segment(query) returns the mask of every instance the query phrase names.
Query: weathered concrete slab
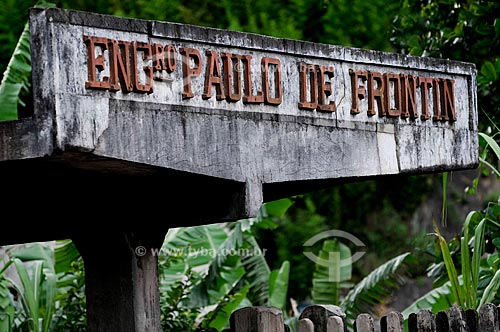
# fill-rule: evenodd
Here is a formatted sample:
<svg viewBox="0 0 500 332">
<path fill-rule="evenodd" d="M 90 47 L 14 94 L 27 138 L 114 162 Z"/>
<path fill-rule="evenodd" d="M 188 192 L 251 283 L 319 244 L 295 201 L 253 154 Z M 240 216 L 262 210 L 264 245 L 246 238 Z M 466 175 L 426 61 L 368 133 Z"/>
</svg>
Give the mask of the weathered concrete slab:
<svg viewBox="0 0 500 332">
<path fill-rule="evenodd" d="M 160 331 L 157 259 L 149 249 L 160 246 L 168 227 L 239 218 L 256 214 L 263 200 L 291 194 L 295 191 L 341 180 L 475 167 L 478 160 L 477 120 L 475 69 L 472 64 L 404 56 L 273 38 L 177 24 L 126 19 L 57 9 L 35 10 L 30 13 L 31 42 L 33 73 L 34 114 L 32 118 L 0 124 L 0 173 L 16 178 L 14 185 L 2 185 L 1 204 L 22 213 L 32 209 L 47 223 L 13 224 L 14 232 L 0 236 L 0 244 L 64 237 L 72 237 L 85 260 L 89 332 L 137 331 Z M 125 227 L 121 221 L 133 217 L 137 220 L 132 227 Z M 61 215 L 68 207 L 74 208 L 69 214 Z M 62 219 L 66 222 L 56 225 L 53 220 Z M 72 223 L 73 216 L 78 216 L 79 223 Z M 115 264 L 109 267 L 109 254 Z"/>
<path fill-rule="evenodd" d="M 394 174 L 427 172 L 474 167 L 478 161 L 477 120 L 475 69 L 473 64 L 407 56 L 273 38 L 178 24 L 127 19 L 56 9 L 32 10 L 31 19 L 35 113 L 33 119 L 12 123 L 0 123 L 0 160 L 51 156 L 55 152 L 79 151 L 90 155 L 219 178 L 243 185 L 240 213 L 232 217 L 254 215 L 264 198 L 265 191 L 287 183 L 286 188 L 293 188 L 293 183 L 344 178 L 360 178 Z"/>
</svg>

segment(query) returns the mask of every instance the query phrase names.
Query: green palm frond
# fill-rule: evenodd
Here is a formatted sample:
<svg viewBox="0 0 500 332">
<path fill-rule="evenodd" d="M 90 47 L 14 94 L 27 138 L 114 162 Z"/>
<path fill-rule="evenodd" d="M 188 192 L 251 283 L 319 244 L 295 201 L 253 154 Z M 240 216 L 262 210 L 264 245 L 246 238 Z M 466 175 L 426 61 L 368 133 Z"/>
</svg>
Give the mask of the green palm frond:
<svg viewBox="0 0 500 332">
<path fill-rule="evenodd" d="M 44 268 L 44 262 L 40 260 L 31 261 L 29 267 L 24 264 L 20 259 L 14 257 L 13 263 L 16 268 L 22 287 L 11 280 L 12 284 L 20 296 L 22 307 L 28 318 L 28 327 L 30 332 L 49 332 L 52 319 L 55 308 L 55 298 L 57 291 L 57 280 L 56 275 L 51 272 L 49 268 Z"/>
<path fill-rule="evenodd" d="M 227 235 L 221 224 L 179 228 L 173 228 L 169 230 L 165 239 L 159 259 L 160 277 L 160 284 L 162 291 L 168 293 L 173 287 L 177 287 L 179 282 L 181 282 L 188 270 L 192 270 L 197 274 L 205 278 L 208 274 L 212 264 L 216 264 L 218 262 L 215 255 L 220 245 L 227 239 Z"/>
<path fill-rule="evenodd" d="M 187 270 L 197 274 L 197 280 L 188 291 L 188 295 L 183 305 L 192 308 L 198 308 L 202 314 L 198 319 L 211 322 L 211 327 L 219 326 L 230 309 L 235 308 L 248 296 L 250 301 L 253 305 L 267 304 L 269 297 L 269 284 L 270 270 L 253 235 L 251 235 L 249 223 L 256 224 L 258 220 L 246 220 L 229 224 L 217 224 L 169 230 L 162 249 L 164 254 L 172 255 L 165 264 L 160 264 L 160 282 L 161 292 L 166 294 L 183 280 Z M 251 254 L 239 256 L 238 254 L 245 251 Z M 244 233 L 243 228 L 249 230 Z"/>
<path fill-rule="evenodd" d="M 67 271 L 71 268 L 71 264 L 77 260 L 80 256 L 80 254 L 73 242 L 70 240 L 61 240 L 57 241 L 57 245 L 54 249 L 54 267 L 55 273 L 61 273 Z"/>
<path fill-rule="evenodd" d="M 55 272 L 54 250 L 44 243 L 33 243 L 21 248 L 15 246 L 9 249 L 9 254 L 12 258 L 13 264 L 15 266 L 21 285 L 11 280 L 10 282 L 16 290 L 19 295 L 20 301 L 27 319 L 28 328 L 30 332 L 49 332 L 55 309 L 57 290 L 57 276 Z"/>
<path fill-rule="evenodd" d="M 267 305 L 269 294 L 269 285 L 268 283 L 271 272 L 263 254 L 253 254 L 242 257 L 242 263 L 247 273 L 245 278 L 249 281 L 250 287 L 249 298 L 253 305 Z M 254 250 L 259 248 L 258 244 L 253 236 L 247 236 L 245 239 L 248 244 L 250 249 Z"/>
<path fill-rule="evenodd" d="M 220 329 L 227 323 L 230 313 L 240 305 L 278 305 L 285 308 L 289 271 L 289 263 L 285 262 L 280 270 L 271 272 L 262 251 L 253 234 L 255 228 L 273 229 L 277 224 L 276 218 L 280 218 L 292 203 L 290 199 L 264 204 L 257 217 L 240 220 L 235 222 L 183 228 L 169 229 L 159 256 L 160 288 L 161 293 L 168 295 L 182 288 L 182 299 L 178 301 L 178 309 L 197 313 L 196 321 L 203 321 L 203 326 Z M 188 272 L 191 277 L 185 278 Z"/>
<path fill-rule="evenodd" d="M 351 279 L 352 275 L 351 251 L 348 246 L 336 240 L 325 240 L 318 256 L 313 258 L 316 258 L 315 271 L 313 274 L 312 301 L 316 304 L 339 304 L 339 299 L 340 289 L 346 286 L 345 282 Z"/>
<path fill-rule="evenodd" d="M 452 287 L 449 281 L 443 285 L 437 288 L 433 289 L 418 299 L 412 304 L 408 307 L 401 313 L 406 320 L 411 313 L 415 313 L 421 310 L 429 310 L 435 313 L 441 311 L 446 310 L 452 306 L 454 302 L 454 298 L 452 292 Z"/>
<path fill-rule="evenodd" d="M 3 272 L 14 262 L 10 259 L 0 270 L 0 331 L 12 332 L 15 309 L 15 306 L 13 302 L 13 298 L 10 292 L 9 287 L 9 281 L 4 277 Z"/>
<path fill-rule="evenodd" d="M 249 285 L 247 284 L 236 292 L 231 293 L 219 302 L 215 309 L 210 313 L 205 322 L 205 325 L 218 331 L 224 328 L 228 323 L 230 316 L 240 305 L 246 298 L 247 294 L 249 290 Z"/>
<path fill-rule="evenodd" d="M 28 22 L 26 24 L 7 67 L 0 85 L 0 121 L 10 120 L 14 120 L 18 118 L 18 105 L 26 106 L 25 104 L 21 99 L 21 93 L 29 93 L 31 74 L 30 40 L 29 27 Z"/>
<path fill-rule="evenodd" d="M 279 270 L 272 270 L 269 279 L 269 294 L 268 305 L 284 310 L 286 309 L 288 285 L 289 280 L 290 264 L 288 261 L 284 261 L 281 266 Z"/>
<path fill-rule="evenodd" d="M 31 80 L 31 73 L 32 69 L 31 64 L 29 23 L 27 22 L 15 48 L 11 58 L 3 75 L 3 78 L 0 84 L 0 121 L 14 120 L 18 119 L 18 106 L 26 107 L 26 100 L 30 94 Z M 44 8 L 55 7 L 55 4 L 41 0 L 36 3 L 34 7 Z"/>
<path fill-rule="evenodd" d="M 237 254 L 238 250 L 243 247 L 243 239 L 244 235 L 242 231 L 242 228 L 239 222 L 237 222 L 232 225 L 222 224 L 221 227 L 226 232 L 226 237 L 215 250 L 214 261 L 210 266 L 208 272 L 208 280 L 215 280 L 220 273 L 220 269 L 223 263 L 227 260 L 228 256 Z M 211 234 L 207 234 L 207 236 L 211 236 Z M 206 233 L 208 230 L 206 228 Z"/>
<path fill-rule="evenodd" d="M 383 303 L 384 299 L 388 297 L 393 289 L 403 282 L 404 266 L 415 260 L 408 252 L 391 259 L 374 270 L 352 288 L 341 303 L 341 305 L 351 318 L 355 317 L 356 315 L 373 307 L 374 304 Z"/>
</svg>

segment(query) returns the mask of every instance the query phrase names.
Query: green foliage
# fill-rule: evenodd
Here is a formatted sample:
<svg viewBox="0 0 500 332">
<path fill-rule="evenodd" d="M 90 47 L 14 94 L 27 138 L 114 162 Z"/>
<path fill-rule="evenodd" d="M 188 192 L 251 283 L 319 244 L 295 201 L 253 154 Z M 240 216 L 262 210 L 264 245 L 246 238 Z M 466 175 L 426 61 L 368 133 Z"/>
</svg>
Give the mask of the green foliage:
<svg viewBox="0 0 500 332">
<path fill-rule="evenodd" d="M 69 330 L 77 332 L 86 331 L 83 265 L 82 259 L 77 257 L 71 262 L 67 262 L 69 256 L 76 257 L 72 250 L 77 251 L 71 241 L 61 241 L 56 244 L 55 249 L 46 244 L 38 243 L 9 247 L 7 252 L 11 258 L 0 271 L 0 304 L 2 311 L 10 314 L 10 327 L 0 331 L 28 331 L 32 332 L 65 331 Z M 14 266 L 21 283 L 19 284 L 2 276 L 3 271 L 10 265 Z M 15 292 L 16 301 L 10 294 L 9 287 Z M 7 327 L 3 319 L 0 323 L 0 327 Z M 65 271 L 61 268 L 65 266 L 69 267 Z M 8 293 L 3 292 L 8 289 Z M 62 260 L 65 256 L 66 261 Z"/>
<path fill-rule="evenodd" d="M 195 324 L 195 320 L 200 311 L 196 309 L 184 309 L 180 306 L 182 302 L 188 298 L 191 289 L 196 281 L 196 276 L 189 269 L 185 275 L 185 280 L 180 280 L 171 286 L 168 290 L 164 290 L 162 293 L 161 309 L 162 315 L 161 319 L 162 323 L 162 329 L 167 332 L 170 331 L 189 331 Z"/>
<path fill-rule="evenodd" d="M 488 112 L 489 117 L 497 124 L 500 119 L 500 15 L 500 2 L 469 0 L 441 1 L 420 1 L 402 0 L 400 12 L 396 16 L 393 26 L 392 43 L 397 49 L 410 54 L 452 59 L 473 62 L 478 69 L 477 81 L 478 85 L 478 103 L 479 109 Z M 487 126 L 488 122 L 483 122 L 481 126 Z"/>
<path fill-rule="evenodd" d="M 12 261 L 8 261 L 0 270 L 0 331 L 5 332 L 11 332 L 13 329 L 14 315 L 16 310 L 12 295 L 9 288 L 10 284 L 8 279 L 4 277 L 4 273 L 8 267 L 12 264 Z"/>
<path fill-rule="evenodd" d="M 500 208 L 497 204 L 489 204 L 487 209 L 483 212 L 473 211 L 469 213 L 464 223 L 461 237 L 459 243 L 461 249 L 450 252 L 453 242 L 447 243 L 435 225 L 437 239 L 453 297 L 454 303 L 466 308 L 478 309 L 481 304 L 494 301 L 500 287 L 499 256 L 498 248 L 494 244 L 500 242 L 500 226 L 498 219 Z M 496 157 L 500 159 L 500 147 L 493 137 L 480 132 L 480 137 L 486 142 L 483 157 L 490 147 Z M 487 242 L 494 245 L 489 248 L 485 247 Z M 460 252 L 460 260 L 453 257 Z M 461 276 L 457 271 L 461 268 Z M 492 165 L 488 165 L 498 172 Z"/>
<path fill-rule="evenodd" d="M 300 302 L 306 300 L 311 294 L 313 274 L 315 270 L 314 263 L 304 256 L 304 243 L 313 236 L 321 232 L 333 229 L 347 229 L 362 241 L 369 249 L 359 263 L 353 265 L 353 283 L 357 282 L 373 270 L 394 256 L 394 254 L 412 250 L 418 237 L 411 231 L 410 222 L 416 208 L 431 194 L 432 178 L 421 176 L 410 177 L 387 177 L 382 180 L 344 184 L 292 198 L 296 202 L 280 220 L 279 231 L 271 234 L 259 234 L 266 239 L 260 242 L 273 243 L 276 248 L 277 261 L 289 260 L 292 267 L 290 274 L 290 296 Z M 317 246 L 312 249 L 318 253 L 322 247 Z M 412 197 L 412 199 L 401 199 L 404 197 Z"/>
<path fill-rule="evenodd" d="M 351 251 L 349 247 L 335 239 L 333 240 L 325 240 L 319 254 L 316 258 L 315 271 L 313 275 L 312 299 L 315 304 L 332 304 L 339 305 L 340 293 L 341 288 L 346 288 L 350 286 L 346 281 L 351 280 L 352 274 Z"/>
<path fill-rule="evenodd" d="M 56 273 L 72 273 L 80 270 L 81 264 L 82 263 L 80 255 L 74 243 L 70 240 L 60 240 L 62 241 L 57 241 L 57 245 L 54 250 L 54 258 L 55 264 L 54 268 Z M 74 263 L 78 263 L 76 267 Z"/>
<path fill-rule="evenodd" d="M 31 83 L 31 69 L 30 40 L 29 25 L 26 23 L 17 43 L 13 53 L 3 75 L 0 85 L 0 121 L 11 120 L 17 119 L 19 115 L 28 114 L 27 110 L 22 112 L 18 111 L 18 107 L 24 109 L 27 105 L 31 103 L 31 93 L 30 89 Z M 53 5 L 41 1 L 37 3 L 37 7 L 49 7 Z"/>
<path fill-rule="evenodd" d="M 319 254 L 316 258 L 316 268 L 314 274 L 312 293 L 312 301 L 317 304 L 335 304 L 341 306 L 347 315 L 347 326 L 351 329 L 358 314 L 365 312 L 373 312 L 374 307 L 378 304 L 383 304 L 390 296 L 393 290 L 397 288 L 402 282 L 409 266 L 416 262 L 413 256 L 407 252 L 389 260 L 373 270 L 369 274 L 356 284 L 347 283 L 352 279 L 351 249 L 335 239 L 333 240 L 325 240 Z M 342 298 L 341 289 L 349 289 L 348 293 Z"/>
<path fill-rule="evenodd" d="M 458 281 L 458 277 L 454 263 L 449 251 L 448 244 L 439 232 L 439 230 L 436 225 L 435 229 L 437 234 L 437 236 L 439 245 L 444 261 L 446 269 L 451 285 L 452 293 L 454 298 L 454 302 L 463 307 L 464 303 L 463 290 Z"/>
<path fill-rule="evenodd" d="M 169 1 L 159 0 L 124 0 L 120 1 L 110 0 L 95 1 L 60 0 L 56 3 L 63 8 L 81 10 L 114 15 L 177 22 L 271 35 L 271 36 L 383 50 L 390 50 L 387 27 L 391 22 L 394 10 L 398 9 L 397 3 L 388 4 L 384 1 L 339 0 L 333 1 L 282 0 L 272 1 L 265 0 L 221 1 L 206 1 L 196 0 L 185 2 L 178 0 Z M 0 93 L 0 120 L 12 120 L 18 118 L 18 104 L 21 108 L 19 114 L 23 116 L 31 114 L 29 107 L 31 97 L 29 93 L 31 67 L 29 51 L 28 8 L 45 3 L 29 0 L 20 2 L 16 0 L 5 0 L 0 3 L 0 73 L 4 73 Z M 491 66 L 486 66 L 485 71 L 489 70 Z"/>
<path fill-rule="evenodd" d="M 437 287 L 420 298 L 403 312 L 406 317 L 410 312 L 423 309 L 427 309 L 435 312 L 447 309 L 453 304 L 468 308 L 478 309 L 482 304 L 490 302 L 499 304 L 500 272 L 499 246 L 500 242 L 500 225 L 498 221 L 500 210 L 498 203 L 490 203 L 484 211 L 474 211 L 469 213 L 464 223 L 461 238 L 447 242 L 436 227 L 438 251 L 440 256 L 436 262 L 429 267 L 429 275 L 437 278 L 435 283 Z"/>
<path fill-rule="evenodd" d="M 47 332 L 49 331 L 55 307 L 56 283 L 56 277 L 49 268 L 44 268 L 44 262 L 39 260 L 34 261 L 28 266 L 24 265 L 21 260 L 14 258 L 13 263 L 16 269 L 23 287 L 21 287 L 13 282 L 13 285 L 19 295 L 24 312 L 26 316 L 25 324 L 30 332 Z"/>
<path fill-rule="evenodd" d="M 406 274 L 408 267 L 415 263 L 415 259 L 411 254 L 407 252 L 393 258 L 384 263 L 372 271 L 352 288 L 342 301 L 341 304 L 348 316 L 348 324 L 353 324 L 355 317 L 359 314 L 365 312 L 373 312 L 373 309 L 376 304 L 383 304 L 389 298 L 391 294 L 398 286 L 404 282 L 404 275 Z"/>
<path fill-rule="evenodd" d="M 435 313 L 440 311 L 444 311 L 451 307 L 454 303 L 450 282 L 448 282 L 443 285 L 439 287 L 433 289 L 418 299 L 412 304 L 408 307 L 402 312 L 404 319 L 407 319 L 411 313 L 415 313 L 421 310 L 429 310 Z"/>
<path fill-rule="evenodd" d="M 78 332 L 87 332 L 86 309 L 85 284 L 85 274 L 83 260 L 79 255 L 75 257 L 74 252 L 78 253 L 74 245 L 71 241 L 63 241 L 67 243 L 56 248 L 55 253 L 56 261 L 55 268 L 58 275 L 58 283 L 57 281 L 58 293 L 56 299 L 56 310 L 54 314 L 52 332 L 63 332 L 67 331 Z M 61 252 L 65 252 L 64 256 L 60 257 Z M 69 256 L 74 257 L 72 260 L 68 260 Z"/>
<path fill-rule="evenodd" d="M 35 6 L 36 1 L 1 0 L 0 5 L 0 74 L 3 74 L 6 69 L 11 57 L 28 20 L 28 8 Z"/>
<path fill-rule="evenodd" d="M 51 254 L 51 250 L 40 244 L 31 244 L 26 247 L 16 251 L 10 251 L 9 254 L 12 258 L 12 264 L 15 266 L 21 285 L 11 280 L 10 281 L 18 296 L 22 308 L 19 326 L 31 332 L 49 332 L 55 308 L 55 300 L 57 289 L 57 278 L 54 269 L 54 258 Z M 26 265 L 24 262 L 30 262 Z"/>
<path fill-rule="evenodd" d="M 345 0 L 337 1 L 309 1 L 305 14 L 300 15 L 299 18 L 303 24 L 304 37 L 308 40 L 325 43 L 388 51 L 393 50 L 389 42 L 389 31 L 387 28 L 391 23 L 395 12 L 399 10 L 398 2 L 379 1 Z"/>
<path fill-rule="evenodd" d="M 496 141 L 495 142 L 494 136 L 490 136 L 484 133 L 479 133 L 480 138 L 481 138 L 485 141 L 485 145 L 483 149 L 483 153 L 481 157 L 480 158 L 481 163 L 485 165 L 491 170 L 494 172 L 497 177 L 500 177 L 500 173 L 499 170 L 488 161 L 486 156 L 487 156 L 489 150 L 490 148 L 493 152 L 497 160 L 500 159 L 500 147 Z"/>
<path fill-rule="evenodd" d="M 253 236 L 256 228 L 276 227 L 275 218 L 282 216 L 291 204 L 290 199 L 264 204 L 258 217 L 230 223 L 173 229 L 169 230 L 162 251 L 165 255 L 159 256 L 160 280 L 160 291 L 162 295 L 162 324 L 167 331 L 204 331 L 211 328 L 219 330 L 227 325 L 231 313 L 242 305 L 272 305 L 282 308 L 286 307 L 286 291 L 289 273 L 289 262 L 284 262 L 280 269 L 271 271 L 264 257 L 265 251 L 261 250 Z"/>
<path fill-rule="evenodd" d="M 278 308 L 285 309 L 287 302 L 287 294 L 289 278 L 290 264 L 288 261 L 284 261 L 281 266 L 279 270 L 275 270 L 271 271 L 269 278 L 269 294 L 268 305 Z"/>
<path fill-rule="evenodd" d="M 489 176 L 492 171 L 499 179 L 500 175 L 500 172 L 494 164 L 499 161 L 500 155 L 500 148 L 498 144 L 495 139 L 500 131 L 499 127 L 489 119 L 497 134 L 489 135 L 485 133 L 479 133 L 480 156 L 479 157 L 480 163 L 478 169 L 478 173 L 477 178 L 473 179 L 472 186 L 466 187 L 466 192 L 470 194 L 475 194 L 481 177 L 485 176 Z M 492 131 L 490 127 L 488 127 L 488 131 Z"/>
<path fill-rule="evenodd" d="M 277 254 L 276 261 L 289 260 L 291 265 L 289 289 L 290 297 L 300 300 L 307 298 L 310 294 L 311 284 L 313 277 L 314 263 L 308 259 L 303 255 L 304 249 L 303 245 L 308 239 L 317 234 L 328 229 L 325 217 L 318 214 L 314 213 L 314 203 L 307 197 L 302 198 L 295 198 L 296 203 L 285 216 L 279 219 L 279 231 L 275 232 L 260 233 L 261 237 L 267 237 L 260 242 L 273 243 Z M 299 208 L 296 204 L 300 204 Z"/>
<path fill-rule="evenodd" d="M 9 120 L 14 120 L 18 118 L 18 104 L 25 106 L 25 104 L 20 97 L 22 93 L 29 94 L 30 81 L 31 77 L 31 60 L 29 52 L 29 32 L 28 25 L 27 23 L 22 33 L 13 55 L 3 76 L 3 79 L 0 85 L 0 121 Z"/>
</svg>

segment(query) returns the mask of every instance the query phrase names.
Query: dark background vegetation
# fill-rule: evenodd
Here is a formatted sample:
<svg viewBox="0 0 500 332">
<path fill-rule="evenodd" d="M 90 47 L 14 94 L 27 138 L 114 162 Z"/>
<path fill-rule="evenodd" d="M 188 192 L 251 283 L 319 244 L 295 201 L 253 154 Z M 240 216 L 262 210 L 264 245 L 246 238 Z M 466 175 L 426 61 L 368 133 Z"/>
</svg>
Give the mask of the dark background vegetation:
<svg viewBox="0 0 500 332">
<path fill-rule="evenodd" d="M 177 0 L 64 0 L 55 2 L 58 7 L 123 16 L 185 23 L 250 32 L 280 37 L 378 50 L 453 59 L 474 62 L 478 70 L 478 87 L 481 130 L 496 126 L 499 116 L 500 36 L 500 3 L 484 1 L 440 1 L 332 0 L 328 1 L 292 0 L 224 0 L 216 1 L 194 0 L 187 1 Z M 338 185 L 332 188 L 294 197 L 295 204 L 281 220 L 278 230 L 261 232 L 258 237 L 262 247 L 272 249 L 267 257 L 271 266 L 276 267 L 285 259 L 291 260 L 289 296 L 304 301 L 309 295 L 314 264 L 302 255 L 302 244 L 313 235 L 328 229 L 340 229 L 348 231 L 360 238 L 368 247 L 368 253 L 354 271 L 358 278 L 388 259 L 414 246 L 422 234 L 431 230 L 432 219 L 439 221 L 441 217 L 439 210 L 441 181 L 439 176 L 412 176 L 408 177 L 389 177 L 374 181 Z M 0 4 L 0 72 L 4 71 L 27 18 L 29 9 L 36 1 L 3 0 Z M 461 188 L 452 187 L 450 199 L 465 205 L 470 199 Z M 448 224 L 460 228 L 464 215 L 458 210 L 449 214 Z M 422 221 L 420 209 L 430 201 L 434 203 L 434 210 L 426 214 L 429 220 Z M 468 183 L 469 176 L 465 181 L 458 175 L 460 186 Z"/>
</svg>

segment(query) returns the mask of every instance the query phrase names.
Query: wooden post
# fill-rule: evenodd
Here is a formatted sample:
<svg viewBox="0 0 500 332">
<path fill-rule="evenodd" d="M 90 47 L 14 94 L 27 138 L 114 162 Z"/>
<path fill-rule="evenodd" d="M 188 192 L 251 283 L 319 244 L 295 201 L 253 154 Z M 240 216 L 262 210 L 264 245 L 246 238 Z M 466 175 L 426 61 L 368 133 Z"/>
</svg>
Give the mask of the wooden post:
<svg viewBox="0 0 500 332">
<path fill-rule="evenodd" d="M 335 316 L 328 316 L 327 321 L 326 330 L 320 332 L 344 332 L 344 324 L 342 318 Z M 298 321 L 297 326 L 297 332 L 315 332 L 315 325 L 311 320 L 307 318 L 303 318 Z"/>
<path fill-rule="evenodd" d="M 500 324 L 498 312 L 498 308 L 492 304 L 485 304 L 480 307 L 479 314 L 480 319 L 479 330 L 482 332 L 500 332 Z"/>
<path fill-rule="evenodd" d="M 305 319 L 300 319 L 297 323 L 297 332 L 314 332 L 314 326 L 313 322 L 309 319 L 307 318 L 303 318 Z"/>
<path fill-rule="evenodd" d="M 410 332 L 435 332 L 436 330 L 436 325 L 435 318 L 431 311 L 427 310 L 421 310 L 423 311 L 419 311 L 416 315 L 414 314 L 416 318 L 416 329 L 412 331 L 410 328 Z M 411 326 L 410 323 L 409 326 Z"/>
<path fill-rule="evenodd" d="M 382 317 L 380 322 L 381 326 L 381 332 L 404 332 L 404 320 L 402 314 L 398 312 L 391 312 L 386 316 Z"/>
<path fill-rule="evenodd" d="M 408 317 L 408 331 L 411 332 L 416 332 L 418 331 L 418 327 L 417 314 L 415 313 L 411 313 Z M 431 332 L 435 332 L 435 329 L 434 331 Z M 428 332 L 427 330 L 426 332 Z"/>
<path fill-rule="evenodd" d="M 331 316 L 328 318 L 327 327 L 327 332 L 343 332 L 345 331 L 345 327 L 344 322 L 342 318 L 337 316 Z"/>
<path fill-rule="evenodd" d="M 148 229 L 149 233 L 129 232 L 102 232 L 98 229 L 92 238 L 78 238 L 73 239 L 84 260 L 86 277 L 87 316 L 88 332 L 161 332 L 157 256 L 153 249 L 160 249 L 167 230 L 160 231 Z"/>
<path fill-rule="evenodd" d="M 469 332 L 478 332 L 478 314 L 476 310 L 472 309 L 469 309 L 465 311 L 465 318 L 467 327 Z"/>
<path fill-rule="evenodd" d="M 447 312 L 449 323 L 449 327 L 451 332 L 468 332 L 467 330 L 465 318 L 465 314 L 462 308 L 461 308 L 457 306 L 454 306 L 447 310 Z"/>
<path fill-rule="evenodd" d="M 449 323 L 447 314 L 445 312 L 441 311 L 436 315 L 436 322 L 435 320 L 436 330 L 438 332 L 449 332 Z"/>
<path fill-rule="evenodd" d="M 368 314 L 360 314 L 356 319 L 354 327 L 354 331 L 357 332 L 374 332 L 374 322 L 372 317 Z"/>
<path fill-rule="evenodd" d="M 313 332 L 324 332 L 328 331 L 329 326 L 332 328 L 343 328 L 340 332 L 344 332 L 345 320 L 346 315 L 340 307 L 332 305 L 311 305 L 304 309 L 302 313 L 299 318 L 299 320 L 308 319 L 313 323 L 314 328 Z M 330 317 L 336 317 L 336 319 L 330 319 Z"/>
<path fill-rule="evenodd" d="M 248 307 L 237 310 L 230 316 L 230 328 L 231 332 L 286 332 L 282 313 L 279 309 L 272 307 L 258 306 L 256 307 Z"/>
</svg>

